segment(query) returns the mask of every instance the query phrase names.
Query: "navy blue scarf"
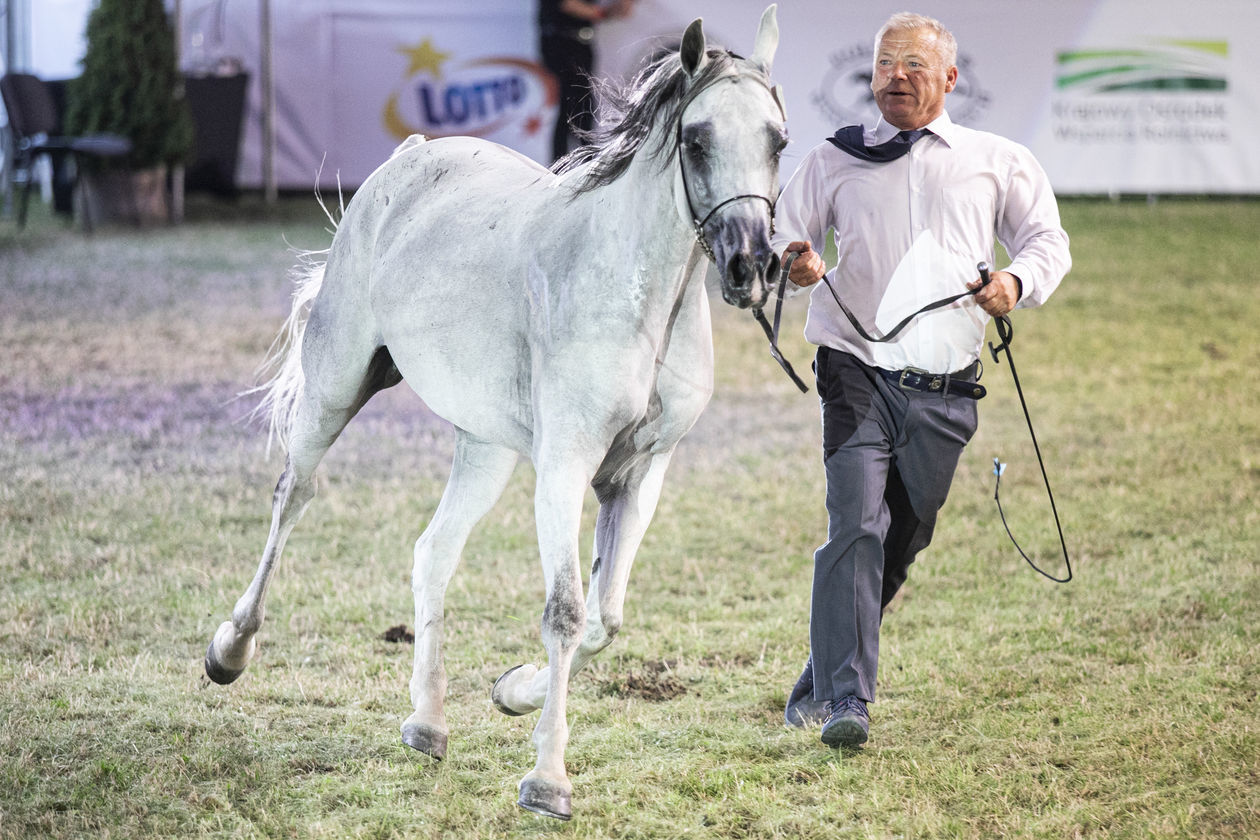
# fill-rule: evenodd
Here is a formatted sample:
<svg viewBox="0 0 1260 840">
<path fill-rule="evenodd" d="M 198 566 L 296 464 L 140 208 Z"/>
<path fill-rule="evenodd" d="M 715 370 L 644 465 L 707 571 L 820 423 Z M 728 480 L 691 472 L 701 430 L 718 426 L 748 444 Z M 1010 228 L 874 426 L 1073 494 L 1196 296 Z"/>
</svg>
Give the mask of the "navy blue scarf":
<svg viewBox="0 0 1260 840">
<path fill-rule="evenodd" d="M 837 130 L 834 135 L 826 139 L 838 148 L 857 158 L 869 161 L 883 163 L 897 159 L 909 151 L 913 143 L 931 132 L 927 129 L 911 130 L 902 130 L 890 140 L 868 148 L 864 143 L 864 128 L 860 125 L 850 125 Z"/>
</svg>

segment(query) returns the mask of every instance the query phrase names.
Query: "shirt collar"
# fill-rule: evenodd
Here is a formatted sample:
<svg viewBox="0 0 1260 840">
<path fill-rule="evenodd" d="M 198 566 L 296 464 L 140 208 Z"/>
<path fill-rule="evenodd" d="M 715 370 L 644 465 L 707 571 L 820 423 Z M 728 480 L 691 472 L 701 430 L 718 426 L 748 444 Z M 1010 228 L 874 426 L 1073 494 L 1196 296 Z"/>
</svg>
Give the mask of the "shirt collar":
<svg viewBox="0 0 1260 840">
<path fill-rule="evenodd" d="M 957 133 L 957 125 L 953 123 L 947 112 L 943 111 L 940 115 L 924 127 L 944 140 L 947 146 L 954 146 Z M 900 130 L 880 117 L 875 126 L 866 133 L 865 141 L 868 146 L 873 146 L 891 140 Z"/>
</svg>

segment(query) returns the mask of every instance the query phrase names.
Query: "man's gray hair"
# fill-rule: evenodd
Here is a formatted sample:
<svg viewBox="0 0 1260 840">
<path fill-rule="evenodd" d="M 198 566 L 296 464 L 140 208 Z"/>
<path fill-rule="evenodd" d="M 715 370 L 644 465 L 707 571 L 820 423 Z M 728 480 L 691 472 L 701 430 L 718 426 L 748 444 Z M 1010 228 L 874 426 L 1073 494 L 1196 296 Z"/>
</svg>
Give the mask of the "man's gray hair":
<svg viewBox="0 0 1260 840">
<path fill-rule="evenodd" d="M 880 44 L 887 33 L 897 31 L 926 29 L 936 34 L 938 46 L 948 68 L 957 64 L 957 45 L 955 37 L 940 21 L 923 15 L 907 12 L 900 12 L 891 16 L 875 35 L 874 50 L 877 56 Z"/>
</svg>

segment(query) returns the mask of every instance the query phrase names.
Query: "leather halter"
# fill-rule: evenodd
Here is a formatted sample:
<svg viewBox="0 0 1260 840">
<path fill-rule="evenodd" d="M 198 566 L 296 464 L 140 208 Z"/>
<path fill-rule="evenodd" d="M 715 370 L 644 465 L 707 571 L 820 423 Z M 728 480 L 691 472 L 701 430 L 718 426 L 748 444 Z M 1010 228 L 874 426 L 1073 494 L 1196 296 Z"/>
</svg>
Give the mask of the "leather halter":
<svg viewBox="0 0 1260 840">
<path fill-rule="evenodd" d="M 757 194 L 741 194 L 724 200 L 714 206 L 700 219 L 694 204 L 688 182 L 686 166 L 684 160 L 682 133 L 682 119 L 685 108 L 679 114 L 676 126 L 676 142 L 680 171 L 687 208 L 692 218 L 693 229 L 699 245 L 709 260 L 716 264 L 717 260 L 714 252 L 707 240 L 704 229 L 715 213 L 730 204 L 745 200 L 760 200 L 767 204 L 770 220 L 770 235 L 774 234 L 775 201 L 763 195 Z M 710 83 L 705 89 L 724 81 L 737 82 L 744 78 L 748 78 L 766 88 L 786 121 L 786 117 L 783 106 L 775 89 L 756 76 L 736 72 L 721 76 Z"/>
</svg>

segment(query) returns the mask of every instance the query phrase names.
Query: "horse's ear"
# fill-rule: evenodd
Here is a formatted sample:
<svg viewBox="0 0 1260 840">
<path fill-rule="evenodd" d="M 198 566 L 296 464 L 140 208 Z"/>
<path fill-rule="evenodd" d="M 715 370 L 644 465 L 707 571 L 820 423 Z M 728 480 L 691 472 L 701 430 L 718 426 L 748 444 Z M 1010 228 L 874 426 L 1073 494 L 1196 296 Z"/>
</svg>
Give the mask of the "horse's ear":
<svg viewBox="0 0 1260 840">
<path fill-rule="evenodd" d="M 707 63 L 706 44 L 701 18 L 696 18 L 687 28 L 684 33 L 680 49 L 680 56 L 683 68 L 689 77 L 694 78 L 701 68 Z"/>
<path fill-rule="evenodd" d="M 766 74 L 770 73 L 774 57 L 779 41 L 779 32 L 776 15 L 777 4 L 770 4 L 762 15 L 757 33 L 752 57 L 752 61 L 764 68 Z"/>
</svg>

